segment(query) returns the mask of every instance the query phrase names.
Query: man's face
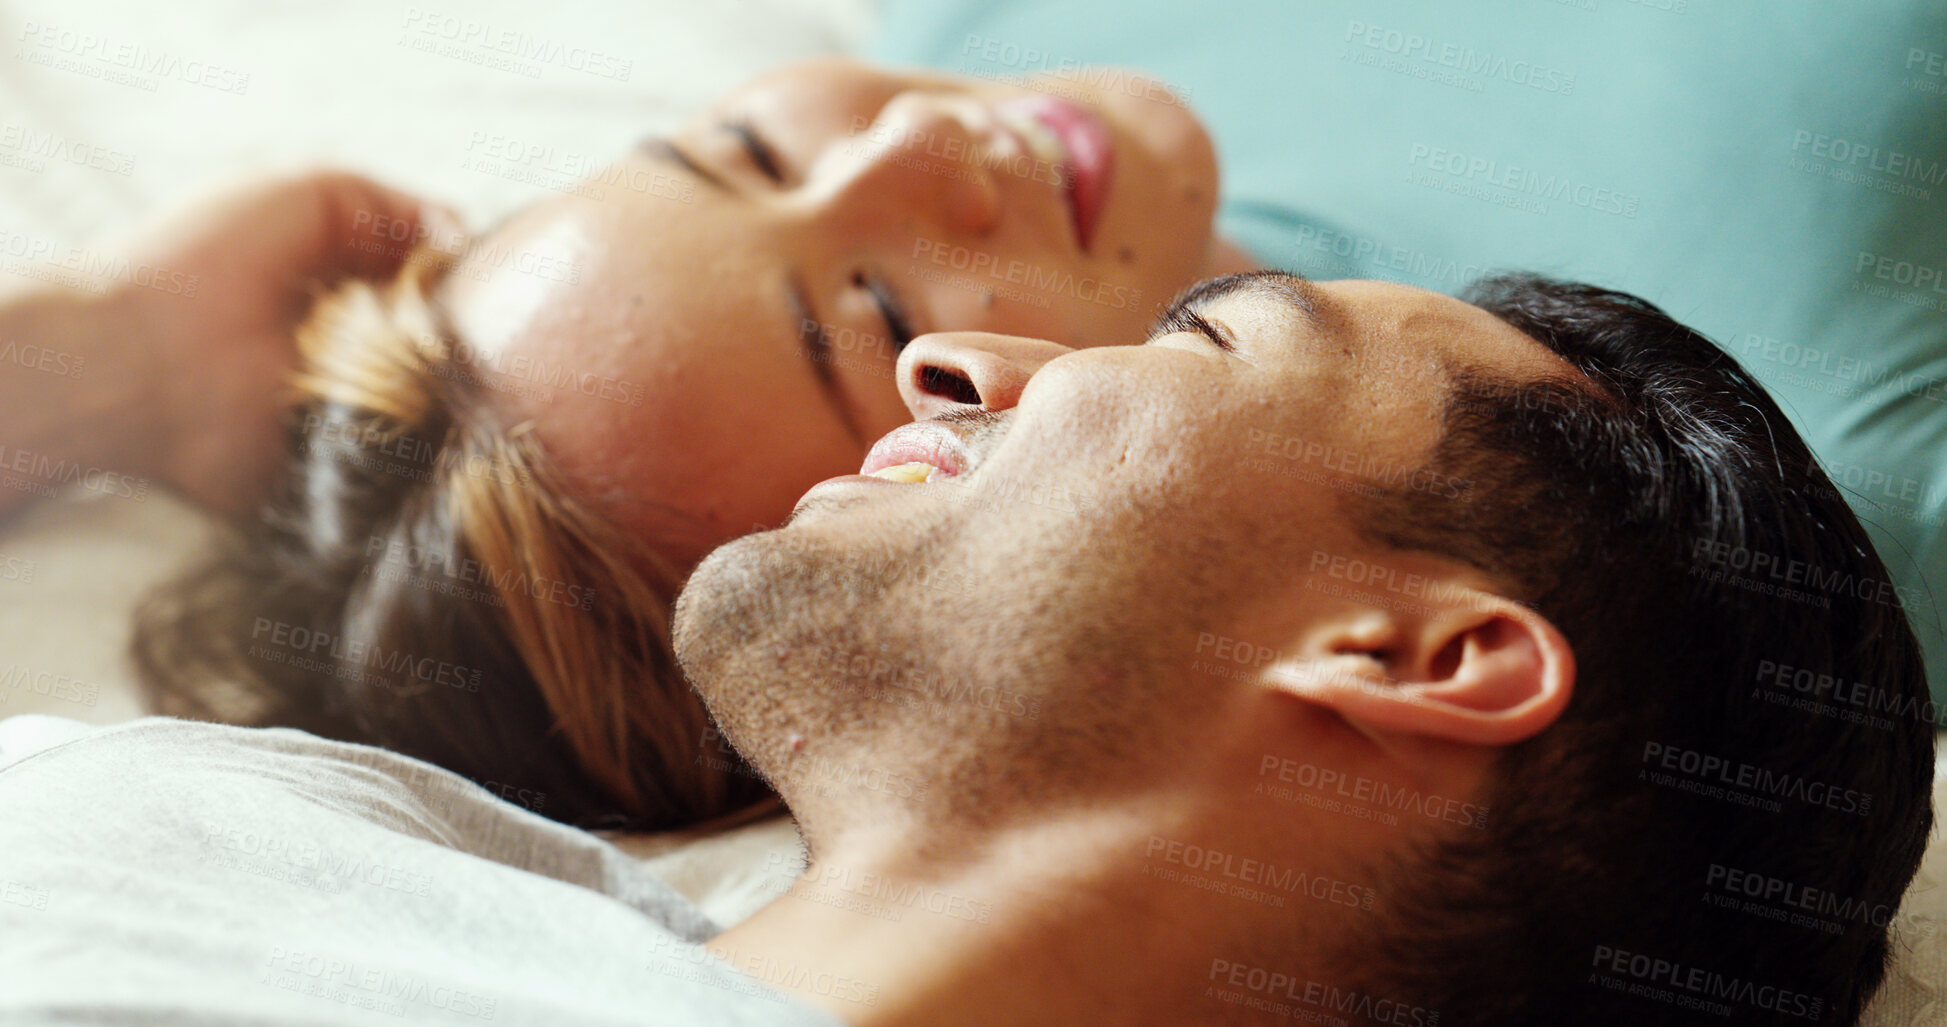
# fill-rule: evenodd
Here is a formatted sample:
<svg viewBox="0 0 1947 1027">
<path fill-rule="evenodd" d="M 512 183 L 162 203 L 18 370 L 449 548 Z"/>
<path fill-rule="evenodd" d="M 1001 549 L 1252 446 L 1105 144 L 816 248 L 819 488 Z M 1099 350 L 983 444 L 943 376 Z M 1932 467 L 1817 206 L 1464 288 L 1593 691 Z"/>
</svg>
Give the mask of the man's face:
<svg viewBox="0 0 1947 1027">
<path fill-rule="evenodd" d="M 701 564 L 678 603 L 677 646 L 685 668 L 731 737 L 796 807 L 790 764 L 806 756 L 918 763 L 951 781 L 955 797 L 991 810 L 1029 788 L 1047 794 L 1140 785 L 1145 768 L 1167 774 L 1185 751 L 1229 730 L 1249 680 L 1197 671 L 1201 638 L 1247 639 L 1287 659 L 1334 655 L 1302 652 L 1305 624 L 1360 602 L 1327 579 L 1334 559 L 1423 563 L 1432 557 L 1374 551 L 1347 516 L 1347 496 L 1406 480 L 1438 441 L 1451 370 L 1471 368 L 1519 381 L 1573 373 L 1538 344 L 1477 308 L 1430 292 L 1374 282 L 1311 283 L 1272 273 L 1223 278 L 1194 290 L 1145 345 L 1081 350 L 991 336 L 937 336 L 916 342 L 901 361 L 908 403 L 923 420 L 885 437 L 862 468 L 917 482 L 853 475 L 814 486 L 784 528 L 731 542 Z"/>
</svg>

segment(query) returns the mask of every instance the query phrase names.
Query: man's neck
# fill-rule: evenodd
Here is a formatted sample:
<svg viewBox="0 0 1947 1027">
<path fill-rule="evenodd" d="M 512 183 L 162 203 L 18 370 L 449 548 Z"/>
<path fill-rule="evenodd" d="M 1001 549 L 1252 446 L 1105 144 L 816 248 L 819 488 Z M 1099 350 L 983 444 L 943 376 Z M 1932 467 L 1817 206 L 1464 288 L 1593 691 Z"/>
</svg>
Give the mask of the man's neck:
<svg viewBox="0 0 1947 1027">
<path fill-rule="evenodd" d="M 1294 924 L 1309 918 L 1306 897 L 1241 886 L 1231 873 L 1208 872 L 1204 846 L 1192 862 L 1162 819 L 1131 809 L 1010 828 L 957 847 L 938 859 L 915 855 L 911 835 L 889 831 L 876 838 L 848 837 L 824 848 L 788 893 L 711 942 L 709 948 L 732 965 L 857 1027 L 951 1027 L 958 1024 L 1205 1023 L 1225 1020 L 1239 1011 L 1212 995 L 1212 968 L 1250 958 L 1236 947 L 1252 921 L 1269 916 Z M 1290 952 L 1279 969 L 1289 972 L 1304 956 Z"/>
</svg>

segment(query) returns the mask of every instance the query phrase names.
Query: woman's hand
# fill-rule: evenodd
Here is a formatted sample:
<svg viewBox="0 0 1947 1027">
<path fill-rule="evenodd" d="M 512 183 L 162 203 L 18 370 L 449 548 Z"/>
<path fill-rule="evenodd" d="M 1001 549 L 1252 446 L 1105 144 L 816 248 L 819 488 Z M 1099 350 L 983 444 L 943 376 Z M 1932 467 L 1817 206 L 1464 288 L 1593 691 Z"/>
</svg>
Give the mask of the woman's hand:
<svg viewBox="0 0 1947 1027">
<path fill-rule="evenodd" d="M 115 284 L 107 301 L 125 335 L 126 367 L 146 369 L 148 388 L 135 401 L 147 410 L 131 411 L 130 425 L 149 423 L 152 437 L 133 440 L 128 450 L 136 469 L 200 505 L 222 514 L 246 513 L 262 500 L 284 457 L 283 422 L 290 396 L 286 384 L 297 363 L 293 332 L 321 293 L 350 277 L 381 279 L 392 275 L 418 240 L 455 245 L 460 231 L 452 214 L 363 177 L 343 172 L 316 172 L 225 191 L 174 213 L 124 246 L 134 268 L 152 269 Z"/>
</svg>

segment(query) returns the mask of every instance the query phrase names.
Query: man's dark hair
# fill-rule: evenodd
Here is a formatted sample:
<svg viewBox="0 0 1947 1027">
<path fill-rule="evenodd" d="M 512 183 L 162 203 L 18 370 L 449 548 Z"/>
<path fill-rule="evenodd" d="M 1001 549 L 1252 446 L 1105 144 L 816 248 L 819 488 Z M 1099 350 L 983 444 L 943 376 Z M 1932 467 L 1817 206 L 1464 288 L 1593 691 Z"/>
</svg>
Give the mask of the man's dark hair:
<svg viewBox="0 0 1947 1027">
<path fill-rule="evenodd" d="M 1371 992 L 1440 1013 L 1440 1025 L 1853 1023 L 1885 974 L 1892 916 L 1921 859 L 1930 827 L 1934 736 L 1921 653 L 1902 606 L 1915 597 L 1893 584 L 1860 523 L 1773 400 L 1728 354 L 1644 300 L 1618 292 L 1519 275 L 1481 281 L 1462 296 L 1556 352 L 1584 377 L 1521 384 L 1470 372 L 1454 373 L 1443 436 L 1429 462 L 1439 474 L 1473 483 L 1463 500 L 1431 506 L 1425 493 L 1403 491 L 1361 500 L 1354 516 L 1375 542 L 1453 557 L 1497 575 L 1563 632 L 1577 656 L 1576 691 L 1557 725 L 1503 753 L 1489 792 L 1489 826 L 1439 843 L 1396 873 L 1389 917 L 1375 933 Z"/>
</svg>

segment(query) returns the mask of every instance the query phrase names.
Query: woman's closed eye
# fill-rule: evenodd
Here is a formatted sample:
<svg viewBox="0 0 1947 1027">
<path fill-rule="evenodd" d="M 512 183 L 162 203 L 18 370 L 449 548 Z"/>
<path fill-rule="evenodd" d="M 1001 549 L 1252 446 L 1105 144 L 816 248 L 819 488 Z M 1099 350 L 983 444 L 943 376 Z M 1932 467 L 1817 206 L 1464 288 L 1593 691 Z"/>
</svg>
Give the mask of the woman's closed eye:
<svg viewBox="0 0 1947 1027">
<path fill-rule="evenodd" d="M 895 355 L 917 336 L 906 307 L 891 287 L 882 277 L 862 271 L 854 272 L 852 280 L 854 286 L 864 289 L 872 299 L 885 324 Z"/>
<path fill-rule="evenodd" d="M 720 127 L 735 137 L 753 166 L 771 182 L 781 185 L 785 182 L 784 169 L 776 151 L 747 118 L 738 118 L 721 123 Z"/>
</svg>

